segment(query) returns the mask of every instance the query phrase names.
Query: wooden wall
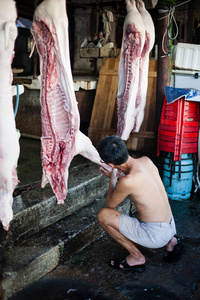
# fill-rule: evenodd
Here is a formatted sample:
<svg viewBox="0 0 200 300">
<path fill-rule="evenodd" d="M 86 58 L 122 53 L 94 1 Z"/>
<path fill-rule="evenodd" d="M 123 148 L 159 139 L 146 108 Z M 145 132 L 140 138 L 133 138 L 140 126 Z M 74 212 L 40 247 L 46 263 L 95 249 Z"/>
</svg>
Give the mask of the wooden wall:
<svg viewBox="0 0 200 300">
<path fill-rule="evenodd" d="M 115 58 L 104 58 L 102 66 L 100 70 L 98 83 L 90 124 L 88 131 L 88 135 L 92 142 L 96 146 L 102 138 L 109 135 L 116 134 L 117 122 L 117 109 L 116 98 L 118 86 L 118 71 L 119 57 Z M 157 60 L 150 60 L 148 79 L 148 87 L 145 111 L 144 119 L 139 132 L 131 134 L 126 143 L 129 150 L 149 152 L 149 151 L 153 151 L 155 140 L 155 120 L 156 98 L 157 65 Z"/>
</svg>

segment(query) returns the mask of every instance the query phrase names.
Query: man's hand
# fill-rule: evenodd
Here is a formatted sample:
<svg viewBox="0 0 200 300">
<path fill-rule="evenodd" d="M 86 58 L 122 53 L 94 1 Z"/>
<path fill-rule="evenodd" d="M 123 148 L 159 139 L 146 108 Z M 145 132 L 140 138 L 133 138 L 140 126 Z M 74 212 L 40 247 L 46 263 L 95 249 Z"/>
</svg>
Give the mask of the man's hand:
<svg viewBox="0 0 200 300">
<path fill-rule="evenodd" d="M 110 172 L 102 167 L 100 167 L 100 170 L 102 174 L 110 178 L 110 182 L 111 182 L 113 187 L 115 188 L 117 181 L 118 177 L 117 179 L 117 169 L 113 168 L 112 168 Z"/>
<path fill-rule="evenodd" d="M 102 174 L 103 175 L 109 177 L 111 177 L 112 170 L 112 168 L 110 172 L 104 168 L 102 167 L 100 167 L 100 171 Z"/>
</svg>

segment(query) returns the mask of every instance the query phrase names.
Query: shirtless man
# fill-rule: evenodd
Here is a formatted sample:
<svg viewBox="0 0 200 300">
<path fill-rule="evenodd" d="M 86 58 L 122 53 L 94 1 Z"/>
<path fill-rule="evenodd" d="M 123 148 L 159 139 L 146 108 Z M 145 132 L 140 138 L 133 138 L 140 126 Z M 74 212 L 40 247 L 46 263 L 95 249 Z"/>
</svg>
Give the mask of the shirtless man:
<svg viewBox="0 0 200 300">
<path fill-rule="evenodd" d="M 169 262 L 174 261 L 179 259 L 183 250 L 184 245 L 177 242 L 175 235 L 176 229 L 174 220 L 166 192 L 156 167 L 150 159 L 146 156 L 136 159 L 129 156 L 126 146 L 120 137 L 116 136 L 108 136 L 101 140 L 97 148 L 102 160 L 113 168 L 111 173 L 100 167 L 102 173 L 110 178 L 109 188 L 106 196 L 107 202 L 107 207 L 102 208 L 98 214 L 98 220 L 100 225 L 109 235 L 126 249 L 129 253 L 125 260 L 117 260 L 111 259 L 108 265 L 116 269 L 124 270 L 143 271 L 145 268 L 145 257 L 134 244 L 137 244 L 149 248 L 160 248 L 166 245 L 167 253 L 164 259 Z M 137 218 L 123 214 L 115 209 L 127 196 L 134 202 L 137 212 Z M 115 181 L 116 168 L 125 174 L 121 176 L 116 186 Z"/>
</svg>

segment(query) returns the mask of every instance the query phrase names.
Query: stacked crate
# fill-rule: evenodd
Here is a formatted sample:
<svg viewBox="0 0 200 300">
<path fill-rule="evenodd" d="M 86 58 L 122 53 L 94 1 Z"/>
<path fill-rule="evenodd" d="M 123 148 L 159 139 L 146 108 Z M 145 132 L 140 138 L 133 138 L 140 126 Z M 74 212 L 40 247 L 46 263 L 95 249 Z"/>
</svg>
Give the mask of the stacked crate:
<svg viewBox="0 0 200 300">
<path fill-rule="evenodd" d="M 191 101 L 186 101 L 185 96 L 170 104 L 168 104 L 165 96 L 161 117 L 158 132 L 158 143 L 157 154 L 160 155 L 160 150 L 168 152 L 174 153 L 174 161 L 180 161 L 182 153 L 198 153 L 198 137 L 199 115 L 199 103 Z"/>
<path fill-rule="evenodd" d="M 187 199 L 190 198 L 192 187 L 192 181 L 194 169 L 194 156 L 198 151 L 198 142 L 199 120 L 199 102 L 186 101 L 184 96 L 172 103 L 168 104 L 165 96 L 158 132 L 157 155 L 160 155 L 160 151 L 164 151 L 163 172 L 163 182 L 169 198 L 175 200 Z"/>
</svg>

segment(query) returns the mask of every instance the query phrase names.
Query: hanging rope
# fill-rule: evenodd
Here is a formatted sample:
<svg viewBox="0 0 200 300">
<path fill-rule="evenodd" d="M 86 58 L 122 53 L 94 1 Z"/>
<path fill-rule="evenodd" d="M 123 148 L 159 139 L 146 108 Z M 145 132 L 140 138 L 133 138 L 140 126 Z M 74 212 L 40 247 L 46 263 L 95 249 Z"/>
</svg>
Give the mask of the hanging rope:
<svg viewBox="0 0 200 300">
<path fill-rule="evenodd" d="M 158 19 L 159 20 L 166 18 L 167 18 L 167 27 L 164 33 L 162 40 L 162 47 L 163 53 L 166 54 L 162 56 L 162 58 L 171 54 L 170 47 L 170 41 L 173 41 L 177 38 L 178 34 L 178 26 L 176 21 L 174 17 L 175 7 L 176 6 L 174 6 L 167 9 L 165 9 L 159 10 L 159 13 L 168 13 L 167 15 L 163 17 Z M 165 50 L 164 43 L 165 41 L 166 35 L 167 37 L 167 47 L 169 50 L 167 53 Z M 173 34 L 173 25 L 175 29 L 174 33 L 174 37 Z"/>
<path fill-rule="evenodd" d="M 178 26 L 174 16 L 175 8 L 186 3 L 190 2 L 192 0 L 187 0 L 182 3 L 172 6 L 168 7 L 170 8 L 160 9 L 159 8 L 158 13 L 163 14 L 169 13 L 167 15 L 158 19 L 159 20 L 163 20 L 161 19 L 167 18 L 167 27 L 165 32 L 163 36 L 162 43 L 162 48 L 164 54 L 166 54 L 162 56 L 162 58 L 171 54 L 171 52 L 170 45 L 173 43 L 169 43 L 176 39 L 178 35 Z M 164 48 L 164 44 L 165 38 L 167 35 L 167 46 L 169 50 L 167 53 Z M 175 28 L 174 33 L 174 37 L 173 34 L 173 27 Z"/>
<path fill-rule="evenodd" d="M 16 95 L 16 102 L 15 106 L 14 115 L 16 117 L 18 109 L 19 103 L 19 87 L 17 83 L 16 85 L 16 92 L 17 90 Z"/>
<path fill-rule="evenodd" d="M 157 20 L 163 20 L 161 19 L 167 18 L 167 27 L 163 35 L 162 42 L 162 50 L 164 54 L 164 55 L 160 57 L 163 58 L 167 56 L 169 56 L 169 61 L 170 79 L 171 81 L 171 62 L 173 50 L 173 41 L 176 40 L 177 37 L 179 32 L 177 23 L 174 16 L 175 8 L 186 3 L 191 1 L 192 0 L 187 0 L 182 3 L 175 5 L 170 6 L 169 8 L 159 9 L 158 12 L 160 14 L 168 14 L 163 17 L 162 17 Z M 168 51 L 166 52 L 165 50 L 167 46 Z M 176 1 L 171 1 L 171 3 L 175 2 Z M 165 43 L 165 39 L 166 41 L 166 46 Z"/>
</svg>

